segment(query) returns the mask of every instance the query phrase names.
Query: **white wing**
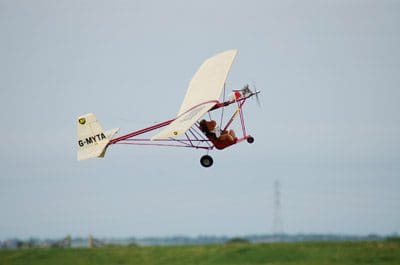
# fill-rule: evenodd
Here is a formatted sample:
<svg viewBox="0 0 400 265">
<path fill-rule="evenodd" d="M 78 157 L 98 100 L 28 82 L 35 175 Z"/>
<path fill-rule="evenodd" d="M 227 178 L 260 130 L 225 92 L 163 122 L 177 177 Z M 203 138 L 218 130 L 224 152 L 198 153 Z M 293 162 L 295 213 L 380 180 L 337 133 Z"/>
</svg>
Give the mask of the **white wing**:
<svg viewBox="0 0 400 265">
<path fill-rule="evenodd" d="M 187 130 L 191 128 L 193 124 L 203 116 L 209 110 L 214 106 L 216 102 L 209 102 L 200 105 L 188 111 L 176 119 L 171 123 L 163 130 L 151 138 L 151 140 L 166 139 L 178 136 L 184 134 Z"/>
<path fill-rule="evenodd" d="M 205 102 L 219 99 L 225 83 L 227 76 L 238 50 L 228 50 L 212 57 L 203 62 L 203 63 L 195 74 L 190 82 L 184 99 L 178 113 L 178 116 L 184 113 L 195 106 Z"/>
<path fill-rule="evenodd" d="M 179 110 L 177 118 L 163 130 L 151 138 L 151 140 L 166 139 L 183 134 L 217 103 L 223 89 L 227 76 L 238 50 L 229 50 L 214 56 L 206 60 L 200 67 L 190 82 L 189 86 L 182 104 Z"/>
</svg>

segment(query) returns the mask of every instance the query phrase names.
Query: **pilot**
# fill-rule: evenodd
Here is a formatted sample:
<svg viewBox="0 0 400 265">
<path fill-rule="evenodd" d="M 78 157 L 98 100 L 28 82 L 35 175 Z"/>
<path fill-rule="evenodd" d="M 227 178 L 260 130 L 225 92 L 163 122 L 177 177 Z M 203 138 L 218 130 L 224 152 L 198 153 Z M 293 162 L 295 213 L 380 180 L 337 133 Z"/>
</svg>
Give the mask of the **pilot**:
<svg viewBox="0 0 400 265">
<path fill-rule="evenodd" d="M 207 121 L 203 119 L 200 123 L 200 128 L 207 136 L 208 137 L 213 137 L 215 141 L 216 140 L 220 142 L 225 142 L 230 144 L 235 142 L 236 138 L 236 136 L 233 130 L 226 131 L 228 130 L 221 131 L 217 124 L 215 120 Z"/>
<path fill-rule="evenodd" d="M 236 137 L 235 133 L 232 129 L 228 131 L 226 131 L 226 130 L 222 132 L 220 138 L 219 136 L 218 140 L 223 141 L 227 141 L 231 143 L 235 142 Z"/>
</svg>

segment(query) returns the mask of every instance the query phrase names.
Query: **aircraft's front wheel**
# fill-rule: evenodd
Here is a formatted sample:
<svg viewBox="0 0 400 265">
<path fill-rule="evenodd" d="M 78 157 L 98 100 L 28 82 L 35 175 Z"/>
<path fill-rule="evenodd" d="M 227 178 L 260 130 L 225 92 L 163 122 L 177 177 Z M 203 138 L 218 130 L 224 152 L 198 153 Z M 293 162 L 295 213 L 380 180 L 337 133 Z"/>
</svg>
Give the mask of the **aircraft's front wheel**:
<svg viewBox="0 0 400 265">
<path fill-rule="evenodd" d="M 247 139 L 247 142 L 251 144 L 254 143 L 254 138 L 251 136 L 250 135 Z"/>
<path fill-rule="evenodd" d="M 208 155 L 205 155 L 201 157 L 200 162 L 203 167 L 211 167 L 213 165 L 213 161 L 212 157 Z"/>
</svg>

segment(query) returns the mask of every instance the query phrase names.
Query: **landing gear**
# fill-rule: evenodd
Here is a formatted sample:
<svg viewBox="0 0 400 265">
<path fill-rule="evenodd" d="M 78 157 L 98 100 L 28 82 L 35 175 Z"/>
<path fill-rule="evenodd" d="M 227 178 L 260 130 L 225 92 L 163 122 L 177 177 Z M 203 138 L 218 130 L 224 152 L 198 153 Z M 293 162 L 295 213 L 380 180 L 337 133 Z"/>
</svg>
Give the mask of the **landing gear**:
<svg viewBox="0 0 400 265">
<path fill-rule="evenodd" d="M 247 139 L 247 142 L 250 144 L 254 143 L 254 138 L 251 136 L 250 135 Z"/>
<path fill-rule="evenodd" d="M 205 155 L 201 157 L 200 162 L 203 167 L 211 167 L 213 163 L 213 161 L 212 157 L 208 155 Z"/>
</svg>

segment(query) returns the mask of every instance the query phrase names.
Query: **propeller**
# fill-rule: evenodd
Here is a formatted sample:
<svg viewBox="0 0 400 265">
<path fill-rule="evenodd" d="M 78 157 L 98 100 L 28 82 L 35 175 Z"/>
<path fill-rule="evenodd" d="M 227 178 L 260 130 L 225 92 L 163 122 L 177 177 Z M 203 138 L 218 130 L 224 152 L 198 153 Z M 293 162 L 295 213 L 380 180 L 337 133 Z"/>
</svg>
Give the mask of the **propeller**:
<svg viewBox="0 0 400 265">
<path fill-rule="evenodd" d="M 249 84 L 247 84 L 241 89 L 233 90 L 233 92 L 239 92 L 242 98 L 243 97 L 250 97 L 255 96 L 256 98 L 257 104 L 260 108 L 261 106 L 261 101 L 260 103 L 259 93 L 262 91 L 257 90 L 256 85 L 252 85 L 253 88 L 254 86 L 254 91 L 251 89 Z"/>
<path fill-rule="evenodd" d="M 257 90 L 257 88 L 255 84 L 255 82 L 253 82 L 252 86 L 254 89 L 254 91 L 253 91 L 249 89 L 250 90 L 252 95 L 255 95 L 256 101 L 258 106 L 261 107 L 261 103 L 259 95 L 262 92 L 259 90 Z M 249 87 L 248 84 L 247 87 Z"/>
</svg>

